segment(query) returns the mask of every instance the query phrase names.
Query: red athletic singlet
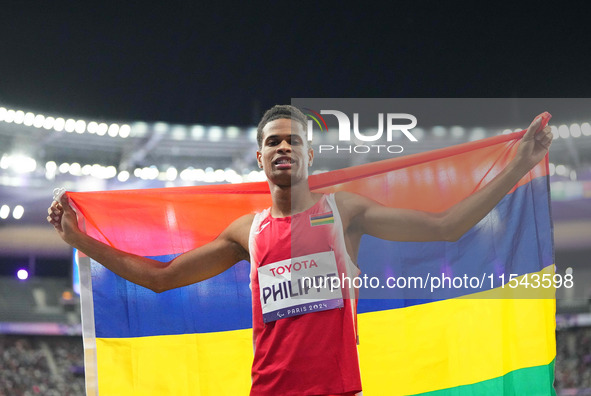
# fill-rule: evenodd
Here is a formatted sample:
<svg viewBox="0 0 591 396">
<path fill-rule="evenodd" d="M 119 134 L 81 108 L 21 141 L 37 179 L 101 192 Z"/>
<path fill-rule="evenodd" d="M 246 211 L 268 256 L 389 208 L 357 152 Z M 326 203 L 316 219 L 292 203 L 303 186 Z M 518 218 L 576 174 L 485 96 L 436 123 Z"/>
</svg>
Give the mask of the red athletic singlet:
<svg viewBox="0 0 591 396">
<path fill-rule="evenodd" d="M 252 384 L 251 395 L 275 396 L 280 395 L 311 395 L 338 394 L 361 391 L 361 383 L 356 342 L 356 303 L 354 290 L 341 290 L 344 306 L 319 312 L 305 313 L 264 323 L 261 299 L 261 285 L 259 281 L 259 268 L 268 265 L 273 268 L 273 275 L 287 271 L 295 271 L 305 267 L 311 261 L 301 259 L 334 253 L 338 274 L 350 277 L 358 276 L 359 272 L 350 259 L 346 250 L 341 221 L 333 195 L 324 195 L 313 207 L 302 213 L 283 218 L 272 218 L 268 209 L 256 215 L 250 232 L 251 284 L 253 303 L 253 326 L 254 360 L 252 370 Z M 275 291 L 282 299 L 288 290 L 279 285 Z M 296 287 L 289 286 L 290 298 L 294 299 Z M 265 293 L 265 301 L 270 297 L 270 293 Z M 291 258 L 301 258 L 298 263 Z M 267 292 L 271 288 L 262 286 Z"/>
</svg>

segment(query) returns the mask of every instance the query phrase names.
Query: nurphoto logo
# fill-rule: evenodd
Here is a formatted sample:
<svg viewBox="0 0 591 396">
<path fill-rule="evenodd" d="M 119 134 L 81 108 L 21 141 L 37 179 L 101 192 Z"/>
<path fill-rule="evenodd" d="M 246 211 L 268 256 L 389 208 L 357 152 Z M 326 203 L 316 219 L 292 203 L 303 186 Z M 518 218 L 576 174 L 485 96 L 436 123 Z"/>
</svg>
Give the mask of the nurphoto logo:
<svg viewBox="0 0 591 396">
<path fill-rule="evenodd" d="M 308 108 L 303 108 L 307 116 L 309 117 L 307 127 L 308 140 L 313 140 L 314 127 L 315 123 L 321 132 L 328 131 L 327 123 L 325 119 L 322 115 L 330 115 L 336 118 L 338 125 L 338 142 L 351 142 L 351 131 L 357 140 L 363 142 L 377 142 L 383 139 L 385 129 L 385 134 L 386 142 L 392 142 L 395 138 L 395 131 L 399 131 L 403 135 L 411 142 L 417 142 L 416 137 L 409 131 L 417 125 L 417 120 L 414 115 L 405 113 L 377 113 L 377 131 L 374 132 L 370 131 L 361 132 L 359 126 L 359 113 L 353 113 L 353 118 L 352 129 L 350 118 L 344 112 L 337 110 L 321 110 L 318 112 Z M 402 153 L 403 149 L 402 145 L 378 144 L 343 144 L 319 144 L 319 153 L 333 151 L 333 152 L 366 153 L 373 151 L 378 153 L 385 152 L 395 154 Z M 408 123 L 399 123 L 405 119 Z M 401 136 L 397 132 L 396 136 Z"/>
</svg>

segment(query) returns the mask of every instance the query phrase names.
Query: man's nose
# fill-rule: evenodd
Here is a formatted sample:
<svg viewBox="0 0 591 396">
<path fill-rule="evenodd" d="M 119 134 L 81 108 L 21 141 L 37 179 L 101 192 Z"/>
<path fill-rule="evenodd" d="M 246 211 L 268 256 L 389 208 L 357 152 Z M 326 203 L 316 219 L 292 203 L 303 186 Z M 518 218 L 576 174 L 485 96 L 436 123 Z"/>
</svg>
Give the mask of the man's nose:
<svg viewBox="0 0 591 396">
<path fill-rule="evenodd" d="M 290 153 L 291 149 L 291 144 L 286 140 L 282 140 L 278 146 L 278 148 L 277 149 L 284 152 L 289 151 Z"/>
</svg>

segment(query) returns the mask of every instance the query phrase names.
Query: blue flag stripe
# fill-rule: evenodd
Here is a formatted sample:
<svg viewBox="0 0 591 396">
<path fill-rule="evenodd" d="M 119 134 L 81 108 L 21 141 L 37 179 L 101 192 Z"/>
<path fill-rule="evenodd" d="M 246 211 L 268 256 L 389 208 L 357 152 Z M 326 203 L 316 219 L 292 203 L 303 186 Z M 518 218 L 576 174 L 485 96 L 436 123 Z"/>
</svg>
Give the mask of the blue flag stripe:
<svg viewBox="0 0 591 396">
<path fill-rule="evenodd" d="M 427 274 L 444 276 L 487 278 L 492 275 L 494 287 L 500 286 L 500 276 L 504 274 L 506 281 L 509 274 L 521 275 L 538 271 L 553 263 L 553 246 L 539 242 L 551 240 L 551 222 L 548 211 L 547 177 L 539 177 L 520 187 L 503 199 L 491 213 L 457 242 L 406 243 L 385 241 L 365 236 L 360 249 L 358 262 L 367 278 L 376 277 L 383 283 L 390 276 L 407 278 L 413 276 L 425 278 Z M 251 293 L 249 287 L 249 263 L 241 262 L 222 274 L 201 283 L 158 294 L 120 278 L 97 263 L 92 263 L 94 308 L 97 338 L 116 338 L 215 332 L 251 328 Z M 478 290 L 471 288 L 454 288 L 432 292 L 410 290 L 401 295 L 389 289 L 385 300 L 383 288 L 360 290 L 359 313 L 404 307 L 473 293 L 490 289 L 491 283 Z M 168 262 L 174 255 L 154 257 Z M 532 258 L 532 252 L 536 252 L 537 259 Z"/>
</svg>

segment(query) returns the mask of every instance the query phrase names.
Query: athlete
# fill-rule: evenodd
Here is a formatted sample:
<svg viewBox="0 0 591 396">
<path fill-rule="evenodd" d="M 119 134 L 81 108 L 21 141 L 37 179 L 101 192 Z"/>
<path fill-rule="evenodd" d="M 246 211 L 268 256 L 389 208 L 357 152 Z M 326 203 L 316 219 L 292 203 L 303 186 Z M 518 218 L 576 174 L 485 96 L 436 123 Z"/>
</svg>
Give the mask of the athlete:
<svg viewBox="0 0 591 396">
<path fill-rule="evenodd" d="M 251 283 L 253 294 L 253 332 L 255 351 L 252 373 L 251 395 L 353 395 L 362 390 L 357 357 L 354 296 L 347 290 L 340 291 L 344 298 L 318 312 L 301 312 L 297 298 L 282 302 L 282 312 L 292 312 L 290 317 L 268 318 L 274 314 L 265 304 L 270 299 L 268 290 L 279 290 L 279 284 L 268 283 L 269 273 L 287 262 L 309 263 L 312 257 L 321 257 L 328 262 L 327 268 L 352 277 L 360 274 L 355 263 L 362 234 L 367 234 L 387 240 L 404 241 L 455 241 L 484 217 L 547 152 L 552 142 L 550 127 L 541 128 L 541 117 L 537 117 L 528 128 L 520 143 L 515 159 L 486 186 L 444 212 L 434 213 L 386 207 L 368 198 L 346 192 L 325 195 L 311 192 L 308 182 L 308 169 L 312 164 L 315 155 L 306 137 L 307 117 L 293 106 L 276 106 L 266 112 L 258 126 L 258 139 L 257 163 L 266 173 L 273 205 L 263 213 L 246 215 L 232 222 L 214 241 L 185 253 L 166 263 L 161 262 L 123 252 L 89 237 L 78 229 L 76 215 L 65 196 L 48 209 L 48 219 L 63 240 L 122 277 L 156 292 L 161 292 L 211 278 L 242 260 L 251 261 Z M 328 227 L 312 227 L 313 222 L 327 223 Z"/>
</svg>

